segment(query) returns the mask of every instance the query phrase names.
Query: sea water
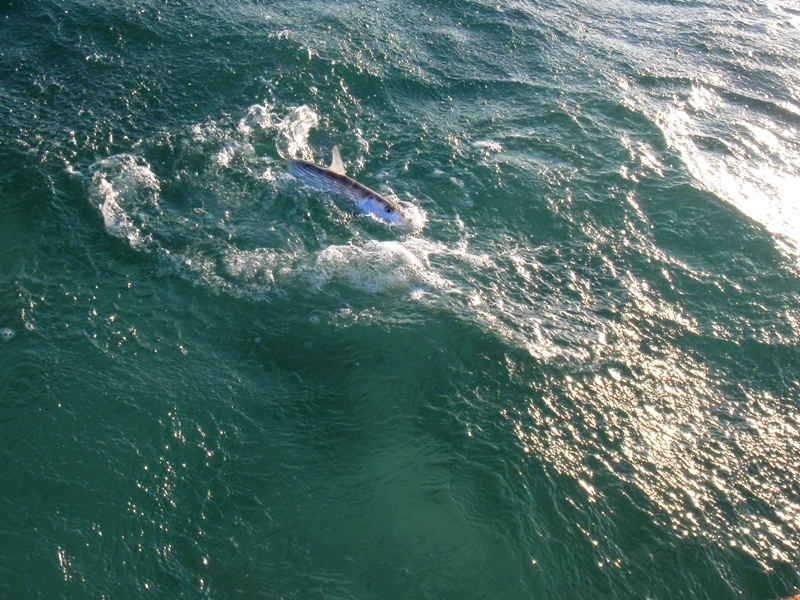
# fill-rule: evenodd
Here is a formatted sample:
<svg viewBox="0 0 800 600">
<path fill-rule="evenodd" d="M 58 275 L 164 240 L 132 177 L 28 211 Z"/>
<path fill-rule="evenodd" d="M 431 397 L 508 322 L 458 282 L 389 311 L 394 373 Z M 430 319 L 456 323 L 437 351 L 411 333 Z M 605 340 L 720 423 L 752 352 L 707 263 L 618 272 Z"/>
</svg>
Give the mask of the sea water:
<svg viewBox="0 0 800 600">
<path fill-rule="evenodd" d="M 774 599 L 798 593 L 800 552 L 800 9 L 788 0 L 342 2 L 9 0 L 0 17 L 0 598 L 455 598 Z M 339 144 L 349 175 L 397 202 L 413 223 L 390 228 L 288 175 L 284 159 L 295 155 L 327 166 L 332 146 Z"/>
</svg>

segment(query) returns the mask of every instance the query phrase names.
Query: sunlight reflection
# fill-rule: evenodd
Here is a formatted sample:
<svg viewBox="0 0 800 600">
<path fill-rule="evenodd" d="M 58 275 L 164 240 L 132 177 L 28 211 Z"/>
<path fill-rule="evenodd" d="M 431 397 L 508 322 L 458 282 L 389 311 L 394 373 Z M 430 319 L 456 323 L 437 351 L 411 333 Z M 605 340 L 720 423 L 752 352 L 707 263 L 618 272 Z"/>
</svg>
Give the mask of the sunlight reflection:
<svg viewBox="0 0 800 600">
<path fill-rule="evenodd" d="M 656 119 L 670 146 L 678 152 L 687 168 L 699 185 L 732 205 L 776 235 L 778 246 L 786 253 L 800 259 L 800 156 L 797 151 L 798 130 L 780 125 L 768 117 L 752 113 L 743 113 L 735 107 L 725 105 L 722 100 L 707 89 L 695 87 L 687 104 L 679 103 L 660 113 Z M 730 118 L 735 115 L 737 135 L 730 139 L 716 139 L 715 120 Z"/>
<path fill-rule="evenodd" d="M 669 526 L 681 536 L 703 536 L 722 547 L 737 546 L 766 566 L 767 559 L 791 563 L 800 539 L 800 507 L 791 494 L 792 484 L 778 474 L 796 473 L 800 467 L 793 446 L 797 441 L 800 427 L 796 419 L 787 422 L 780 399 L 748 392 L 747 401 L 735 403 L 721 391 L 719 377 L 693 355 L 667 344 L 648 351 L 638 318 L 609 327 L 608 337 L 617 341 L 605 359 L 609 366 L 596 373 L 589 370 L 548 381 L 543 396 L 529 403 L 527 417 L 515 420 L 514 430 L 526 453 L 541 457 L 559 472 L 574 479 L 586 493 L 588 502 L 601 501 L 610 476 L 640 490 L 669 520 Z"/>
</svg>

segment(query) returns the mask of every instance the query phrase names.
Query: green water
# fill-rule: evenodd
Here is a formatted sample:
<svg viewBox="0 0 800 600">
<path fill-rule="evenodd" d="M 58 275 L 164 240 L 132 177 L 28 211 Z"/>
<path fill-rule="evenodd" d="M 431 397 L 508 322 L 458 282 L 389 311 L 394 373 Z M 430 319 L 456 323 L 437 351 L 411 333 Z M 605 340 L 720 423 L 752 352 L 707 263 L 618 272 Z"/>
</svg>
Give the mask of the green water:
<svg viewBox="0 0 800 600">
<path fill-rule="evenodd" d="M 448 3 L 70 2 L 5 2 L 0 20 L 0 598 L 785 598 L 799 591 L 800 546 L 800 350 L 800 12 L 789 2 L 452 2 Z M 339 144 L 349 175 L 397 201 L 412 223 L 408 228 L 386 227 L 286 173 L 286 155 L 329 164 L 331 146 Z"/>
</svg>

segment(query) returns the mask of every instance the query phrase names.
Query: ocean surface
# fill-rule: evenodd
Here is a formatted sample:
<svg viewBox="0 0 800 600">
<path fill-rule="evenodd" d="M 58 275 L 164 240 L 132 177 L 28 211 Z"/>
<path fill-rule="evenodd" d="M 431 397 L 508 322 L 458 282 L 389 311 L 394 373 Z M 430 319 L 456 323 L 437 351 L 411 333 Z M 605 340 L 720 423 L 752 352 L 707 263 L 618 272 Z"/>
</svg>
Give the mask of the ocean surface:
<svg viewBox="0 0 800 600">
<path fill-rule="evenodd" d="M 0 19 L 0 598 L 558 599 L 782 599 L 800 592 L 800 9 L 794 0 L 391 0 L 274 2 L 253 0 L 4 0 Z M 287 174 L 288 155 L 328 165 L 338 144 L 349 175 L 399 203 L 412 225 L 392 228 L 354 211 L 352 205 Z"/>
</svg>

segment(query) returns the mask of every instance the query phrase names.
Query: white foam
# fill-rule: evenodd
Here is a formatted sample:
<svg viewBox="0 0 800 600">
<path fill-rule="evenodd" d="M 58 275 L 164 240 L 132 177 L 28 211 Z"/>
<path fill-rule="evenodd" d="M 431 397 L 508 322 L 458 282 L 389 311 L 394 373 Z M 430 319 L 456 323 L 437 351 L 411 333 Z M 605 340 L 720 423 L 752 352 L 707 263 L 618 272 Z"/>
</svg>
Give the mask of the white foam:
<svg viewBox="0 0 800 600">
<path fill-rule="evenodd" d="M 408 203 L 410 202 L 399 201 L 398 204 L 401 211 L 408 221 L 407 227 L 414 232 L 418 232 L 423 229 L 427 221 L 427 213 L 416 204 Z"/>
<path fill-rule="evenodd" d="M 263 284 L 270 285 L 275 282 L 275 274 L 285 271 L 294 257 L 294 253 L 288 252 L 275 251 L 264 248 L 253 250 L 242 250 L 231 248 L 226 252 L 223 260 L 226 272 L 231 276 L 243 282 L 259 282 Z"/>
<path fill-rule="evenodd" d="M 338 282 L 366 292 L 386 292 L 390 290 L 413 290 L 421 287 L 432 288 L 441 288 L 449 286 L 448 282 L 433 270 L 428 260 L 428 254 L 432 249 L 432 245 L 419 238 L 403 241 L 370 241 L 362 245 L 352 244 L 330 246 L 322 250 L 317 256 L 312 269 L 311 276 L 315 288 L 319 289 L 331 282 Z"/>
<path fill-rule="evenodd" d="M 231 163 L 239 149 L 237 143 L 229 142 L 213 156 L 213 161 L 218 165 L 222 167 L 227 167 L 231 165 Z"/>
<path fill-rule="evenodd" d="M 191 127 L 191 131 L 193 139 L 198 142 L 204 143 L 218 139 L 220 135 L 220 130 L 215 122 L 209 122 L 211 123 L 196 124 Z"/>
<path fill-rule="evenodd" d="M 160 186 L 157 178 L 147 163 L 139 157 L 127 154 L 120 154 L 98 162 L 92 169 L 92 199 L 99 202 L 97 206 L 103 218 L 105 228 L 109 234 L 127 239 L 131 246 L 135 248 L 150 240 L 152 235 L 148 230 L 150 220 L 157 217 L 160 212 L 159 201 Z"/>
<path fill-rule="evenodd" d="M 490 140 L 479 140 L 472 143 L 473 147 L 480 149 L 485 149 L 485 150 L 498 153 L 503 151 L 503 146 L 497 142 Z"/>
<path fill-rule="evenodd" d="M 315 111 L 304 105 L 293 109 L 278 123 L 277 128 L 281 136 L 278 150 L 285 152 L 287 156 L 299 156 L 309 159 L 313 158 L 307 144 L 308 137 L 311 130 L 319 124 L 319 117 Z"/>
<path fill-rule="evenodd" d="M 266 102 L 259 104 L 250 106 L 247 111 L 246 115 L 239 121 L 238 127 L 238 131 L 245 135 L 250 135 L 257 131 L 269 131 L 275 128 L 275 123 L 274 106 Z"/>
</svg>

